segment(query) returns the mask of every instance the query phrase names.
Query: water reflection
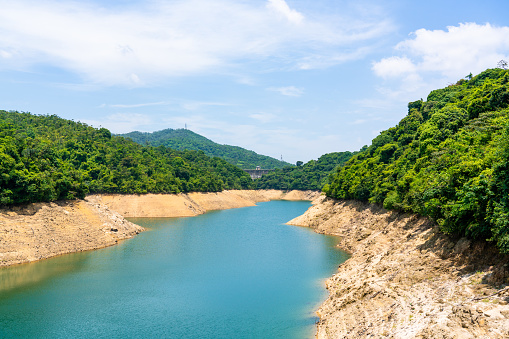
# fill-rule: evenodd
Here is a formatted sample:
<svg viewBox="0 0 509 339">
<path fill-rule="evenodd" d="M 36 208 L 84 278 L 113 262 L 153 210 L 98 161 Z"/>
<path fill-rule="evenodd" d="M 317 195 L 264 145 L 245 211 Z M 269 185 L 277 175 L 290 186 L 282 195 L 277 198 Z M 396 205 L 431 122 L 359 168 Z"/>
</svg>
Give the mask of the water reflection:
<svg viewBox="0 0 509 339">
<path fill-rule="evenodd" d="M 80 270 L 86 265 L 87 259 L 87 253 L 74 253 L 60 256 L 42 261 L 0 268 L 0 299 L 6 298 L 14 293 L 26 290 L 36 286 L 40 286 L 59 276 Z"/>
</svg>

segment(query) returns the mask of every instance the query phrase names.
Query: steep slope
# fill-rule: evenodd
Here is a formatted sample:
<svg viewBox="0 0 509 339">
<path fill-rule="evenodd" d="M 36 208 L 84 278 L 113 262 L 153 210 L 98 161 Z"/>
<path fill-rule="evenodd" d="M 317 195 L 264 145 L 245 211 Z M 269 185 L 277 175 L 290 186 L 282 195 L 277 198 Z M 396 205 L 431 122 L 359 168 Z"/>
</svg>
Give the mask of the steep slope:
<svg viewBox="0 0 509 339">
<path fill-rule="evenodd" d="M 236 146 L 224 145 L 218 144 L 196 133 L 186 129 L 166 129 L 150 133 L 136 131 L 119 135 L 124 137 L 129 138 L 138 143 L 144 145 L 158 146 L 162 145 L 177 150 L 194 150 L 203 151 L 206 155 L 211 156 L 219 157 L 234 165 L 244 169 L 253 169 L 259 166 L 265 169 L 269 169 L 280 168 L 291 164 L 267 156 L 261 155 L 249 150 Z"/>
<path fill-rule="evenodd" d="M 354 199 L 383 205 L 385 208 L 417 213 L 428 217 L 437 222 L 443 232 L 496 242 L 501 252 L 509 252 L 509 70 L 490 69 L 468 80 L 463 79 L 454 85 L 430 92 L 425 102 L 421 100 L 409 103 L 408 114 L 397 126 L 382 132 L 365 151 L 356 155 L 334 174 L 330 184 L 323 187 L 327 195 L 339 199 Z"/>
<path fill-rule="evenodd" d="M 339 267 L 338 272 L 325 283 L 330 295 L 318 311 L 319 317 L 317 338 L 441 338 L 445 339 L 462 338 L 509 338 L 509 290 L 506 286 L 509 282 L 508 256 L 499 254 L 494 245 L 485 242 L 450 237 L 439 231 L 437 226 L 427 218 L 411 214 L 385 210 L 377 205 L 355 201 L 339 201 L 328 198 L 315 203 L 304 215 L 294 219 L 289 224 L 312 227 L 319 233 L 333 234 L 341 237 L 340 246 L 351 253 L 351 257 Z"/>
</svg>

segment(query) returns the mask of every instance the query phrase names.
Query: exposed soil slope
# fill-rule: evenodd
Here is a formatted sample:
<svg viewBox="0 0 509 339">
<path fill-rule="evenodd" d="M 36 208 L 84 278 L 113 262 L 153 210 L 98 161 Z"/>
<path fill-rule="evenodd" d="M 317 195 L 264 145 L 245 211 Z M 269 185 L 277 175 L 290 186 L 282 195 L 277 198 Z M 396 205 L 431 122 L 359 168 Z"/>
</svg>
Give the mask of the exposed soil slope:
<svg viewBox="0 0 509 339">
<path fill-rule="evenodd" d="M 83 251 L 105 247 L 116 244 L 119 240 L 130 238 L 144 229 L 126 220 L 119 214 L 110 210 L 106 206 L 82 200 L 51 203 L 36 203 L 21 207 L 15 207 L 0 210 L 0 266 L 4 266 L 34 261 L 66 253 Z"/>
<path fill-rule="evenodd" d="M 318 196 L 319 192 L 285 192 L 273 190 L 259 191 L 226 191 L 218 193 L 194 193 L 174 195 L 90 195 L 85 200 L 67 201 L 52 203 L 38 203 L 15 207 L 0 209 L 0 267 L 39 260 L 62 254 L 83 251 L 105 247 L 116 244 L 120 240 L 130 238 L 144 229 L 124 219 L 124 217 L 171 217 L 194 216 L 210 210 L 225 209 L 252 206 L 257 202 L 281 199 L 292 200 L 312 200 Z"/>
<path fill-rule="evenodd" d="M 509 290 L 504 289 L 509 282 L 508 257 L 499 255 L 493 247 L 485 243 L 474 243 L 464 238 L 454 239 L 439 233 L 434 224 L 425 218 L 385 210 L 376 206 L 350 201 L 338 201 L 322 198 L 303 215 L 289 222 L 289 224 L 313 227 L 317 232 L 342 236 L 341 246 L 352 254 L 351 258 L 341 265 L 337 273 L 326 282 L 330 295 L 319 310 L 318 338 L 364 338 L 368 337 L 409 338 L 509 338 Z"/>
<path fill-rule="evenodd" d="M 125 217 L 183 217 L 194 216 L 205 213 L 207 211 L 253 206 L 258 202 L 273 200 L 312 200 L 319 196 L 319 192 L 313 191 L 291 191 L 287 193 L 279 190 L 232 190 L 215 193 L 191 193 L 174 195 L 158 194 L 136 195 L 124 195 L 114 194 L 89 196 L 87 199 L 106 205 L 111 209 L 119 213 Z"/>
</svg>

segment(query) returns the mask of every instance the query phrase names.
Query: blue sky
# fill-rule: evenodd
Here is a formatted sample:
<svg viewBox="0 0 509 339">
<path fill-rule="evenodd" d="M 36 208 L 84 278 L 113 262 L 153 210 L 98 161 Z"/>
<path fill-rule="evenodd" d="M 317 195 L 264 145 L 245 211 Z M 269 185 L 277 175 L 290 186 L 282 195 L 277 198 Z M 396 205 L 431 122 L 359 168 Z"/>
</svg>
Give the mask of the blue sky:
<svg viewBox="0 0 509 339">
<path fill-rule="evenodd" d="M 381 131 L 395 125 L 406 113 L 407 103 L 427 96 L 430 90 L 444 87 L 472 73 L 495 67 L 500 59 L 509 60 L 509 1 L 413 1 L 391 0 L 364 1 L 294 0 L 204 0 L 136 1 L 0 0 L 0 109 L 49 114 L 108 128 L 115 133 L 186 127 L 219 143 L 236 145 L 291 162 L 312 160 L 328 152 L 355 150 L 370 142 Z"/>
</svg>

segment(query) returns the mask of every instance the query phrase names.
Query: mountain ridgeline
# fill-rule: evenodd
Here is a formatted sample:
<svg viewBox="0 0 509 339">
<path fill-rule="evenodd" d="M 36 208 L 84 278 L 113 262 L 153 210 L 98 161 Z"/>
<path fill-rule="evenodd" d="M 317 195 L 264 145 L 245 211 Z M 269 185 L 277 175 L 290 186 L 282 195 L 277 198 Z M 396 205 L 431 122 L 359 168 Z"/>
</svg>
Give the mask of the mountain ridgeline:
<svg viewBox="0 0 509 339">
<path fill-rule="evenodd" d="M 244 189 L 253 187 L 252 180 L 246 172 L 220 158 L 212 158 L 199 151 L 177 151 L 164 146 L 154 147 L 143 146 L 125 138 L 111 135 L 110 131 L 104 128 L 96 129 L 82 123 L 66 120 L 53 115 L 35 115 L 28 113 L 0 111 L 0 205 L 82 198 L 89 193 L 174 193 L 195 191 L 216 192 L 225 189 Z"/>
<path fill-rule="evenodd" d="M 130 139 L 142 145 L 158 146 L 162 145 L 177 150 L 192 150 L 203 151 L 206 155 L 214 157 L 219 157 L 234 165 L 244 169 L 253 169 L 259 166 L 264 169 L 269 169 L 280 168 L 290 165 L 289 163 L 272 158 L 268 156 L 261 155 L 249 150 L 236 146 L 224 145 L 218 144 L 198 134 L 186 129 L 167 129 L 150 133 L 136 131 L 119 135 Z"/>
<path fill-rule="evenodd" d="M 277 169 L 263 176 L 259 179 L 255 180 L 256 189 L 270 189 L 293 190 L 321 190 L 324 186 L 330 173 L 335 169 L 341 166 L 358 152 L 347 152 L 336 152 L 323 155 L 317 160 L 312 160 L 304 164 L 298 163 L 298 166 L 288 166 L 281 169 Z"/>
<path fill-rule="evenodd" d="M 408 104 L 408 115 L 401 120 L 398 125 L 380 133 L 366 150 L 355 155 L 332 175 L 324 190 L 328 196 L 340 199 L 355 199 L 380 204 L 386 208 L 417 213 L 434 219 L 445 233 L 495 242 L 501 252 L 509 254 L 509 71 L 502 69 L 489 69 L 474 77 L 460 80 L 456 84 L 430 92 L 426 101 L 420 100 Z"/>
</svg>

